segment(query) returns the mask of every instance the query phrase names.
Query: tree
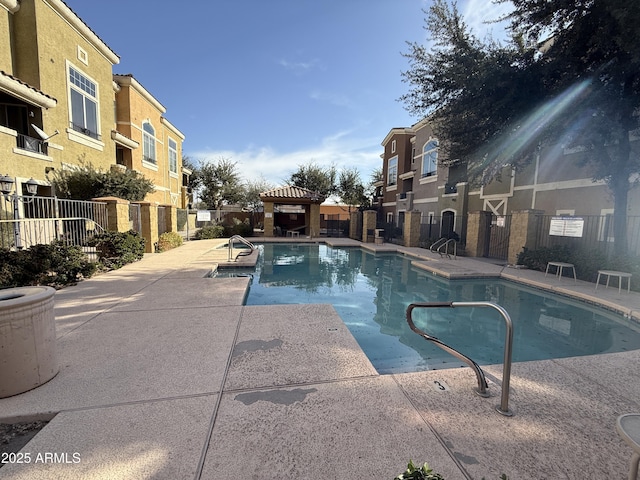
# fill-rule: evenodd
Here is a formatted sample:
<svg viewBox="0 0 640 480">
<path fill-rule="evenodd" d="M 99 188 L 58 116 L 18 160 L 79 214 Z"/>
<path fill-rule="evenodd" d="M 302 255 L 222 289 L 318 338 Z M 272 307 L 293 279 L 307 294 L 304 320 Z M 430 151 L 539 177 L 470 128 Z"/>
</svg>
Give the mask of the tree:
<svg viewBox="0 0 640 480">
<path fill-rule="evenodd" d="M 336 169 L 334 165 L 324 168 L 312 162 L 303 165 L 299 165 L 298 170 L 292 174 L 290 178 L 287 182 L 288 184 L 320 193 L 325 198 L 335 193 L 336 189 Z"/>
<path fill-rule="evenodd" d="M 220 209 L 223 205 L 238 203 L 243 197 L 243 188 L 239 172 L 237 170 L 237 163 L 221 157 L 217 161 L 211 162 L 201 162 L 198 170 L 201 188 L 200 195 L 201 200 L 208 208 L 215 209 Z"/>
<path fill-rule="evenodd" d="M 112 196 L 131 201 L 142 201 L 147 194 L 155 190 L 153 182 L 134 170 L 112 170 L 104 171 L 97 169 L 90 163 L 81 162 L 79 168 L 58 171 L 54 171 L 54 177 L 52 181 L 57 197 L 78 200 L 88 200 L 99 197 Z"/>
<path fill-rule="evenodd" d="M 351 206 L 366 207 L 370 205 L 365 186 L 362 182 L 358 170 L 355 168 L 345 168 L 341 170 L 336 187 L 336 194 L 340 197 L 341 201 L 349 206 L 349 211 L 351 211 Z"/>
<path fill-rule="evenodd" d="M 247 181 L 244 186 L 243 197 L 240 202 L 241 205 L 252 212 L 252 225 L 255 223 L 254 218 L 255 214 L 263 203 L 260 197 L 260 193 L 266 192 L 274 188 L 272 184 L 262 177 L 253 181 Z"/>
<path fill-rule="evenodd" d="M 190 170 L 192 173 L 188 177 L 187 183 L 186 187 L 190 205 L 194 201 L 194 197 L 193 193 L 200 187 L 201 183 L 201 174 L 198 165 L 192 161 L 190 157 L 183 156 L 182 161 L 183 168 Z"/>
<path fill-rule="evenodd" d="M 470 180 L 488 181 L 506 164 L 518 167 L 529 162 L 543 145 L 556 144 L 580 147 L 594 167 L 594 179 L 605 179 L 614 197 L 616 249 L 621 253 L 626 250 L 625 219 L 630 175 L 640 171 L 640 163 L 629 142 L 629 134 L 639 126 L 637 114 L 640 104 L 640 46 L 635 25 L 640 18 L 640 3 L 612 0 L 540 2 L 536 0 L 514 0 L 515 11 L 510 15 L 509 40 L 503 45 L 490 39 L 481 41 L 470 32 L 458 12 L 455 3 L 451 6 L 444 0 L 435 0 L 428 13 L 426 28 L 432 36 L 433 48 L 413 43 L 407 55 L 411 67 L 402 77 L 412 88 L 400 98 L 411 113 L 430 117 L 445 156 L 451 164 L 467 162 Z"/>
<path fill-rule="evenodd" d="M 614 235 L 617 252 L 625 253 L 627 249 L 626 215 L 629 191 L 634 185 L 629 179 L 640 171 L 640 156 L 637 149 L 632 148 L 630 137 L 640 126 L 640 38 L 638 27 L 640 20 L 640 3 L 623 0 L 597 0 L 586 2 L 579 0 L 564 0 L 560 2 L 539 2 L 531 0 L 514 0 L 515 9 L 511 16 L 511 29 L 520 33 L 530 43 L 538 42 L 542 35 L 550 37 L 549 47 L 539 60 L 546 67 L 545 86 L 552 93 L 564 92 L 582 80 L 585 90 L 580 99 L 580 107 L 567 112 L 551 125 L 552 138 L 565 144 L 584 149 L 595 179 L 605 181 L 614 198 Z"/>
</svg>

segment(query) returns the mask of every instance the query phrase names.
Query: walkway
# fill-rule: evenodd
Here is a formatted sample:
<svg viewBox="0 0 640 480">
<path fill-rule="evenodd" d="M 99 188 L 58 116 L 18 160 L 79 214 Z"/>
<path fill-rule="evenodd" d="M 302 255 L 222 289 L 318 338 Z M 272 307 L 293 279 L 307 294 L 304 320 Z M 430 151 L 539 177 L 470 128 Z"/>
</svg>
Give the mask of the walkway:
<svg viewBox="0 0 640 480">
<path fill-rule="evenodd" d="M 0 479 L 155 479 L 180 480 L 364 478 L 391 479 L 405 468 L 407 461 L 427 462 L 447 479 L 496 479 L 505 472 L 511 480 L 550 479 L 625 478 L 631 451 L 615 433 L 615 420 L 619 414 L 640 411 L 640 385 L 637 368 L 640 351 L 513 364 L 510 405 L 516 416 L 507 419 L 493 411 L 500 398 L 501 365 L 486 367 L 492 398 L 482 399 L 471 392 L 476 380 L 469 368 L 379 376 L 330 305 L 242 306 L 248 278 L 203 278 L 216 262 L 226 260 L 227 251 L 213 240 L 190 242 L 175 250 L 147 256 L 141 261 L 57 292 L 56 311 L 60 372 L 52 381 L 30 392 L 0 400 L 0 420 L 56 416 L 22 451 L 31 454 L 31 464 L 7 465 L 0 469 Z M 510 269 L 470 259 L 442 260 L 418 248 L 420 266 L 451 276 L 478 274 L 501 275 L 566 293 L 594 296 L 638 319 L 640 295 L 565 281 L 538 272 Z M 67 454 L 68 463 L 36 463 L 37 453 Z M 350 245 L 350 240 L 330 240 Z"/>
</svg>

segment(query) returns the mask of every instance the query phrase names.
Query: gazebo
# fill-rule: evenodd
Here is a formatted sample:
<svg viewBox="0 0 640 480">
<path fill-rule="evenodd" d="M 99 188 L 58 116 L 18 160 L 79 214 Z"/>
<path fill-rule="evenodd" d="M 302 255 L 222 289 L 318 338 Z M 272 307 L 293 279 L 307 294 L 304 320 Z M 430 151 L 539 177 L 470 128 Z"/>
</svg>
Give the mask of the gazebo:
<svg viewBox="0 0 640 480">
<path fill-rule="evenodd" d="M 312 237 L 320 235 L 320 205 L 326 198 L 320 194 L 304 188 L 293 186 L 283 186 L 260 194 L 260 198 L 264 205 L 264 236 L 270 236 L 279 235 L 297 236 L 301 234 Z"/>
</svg>

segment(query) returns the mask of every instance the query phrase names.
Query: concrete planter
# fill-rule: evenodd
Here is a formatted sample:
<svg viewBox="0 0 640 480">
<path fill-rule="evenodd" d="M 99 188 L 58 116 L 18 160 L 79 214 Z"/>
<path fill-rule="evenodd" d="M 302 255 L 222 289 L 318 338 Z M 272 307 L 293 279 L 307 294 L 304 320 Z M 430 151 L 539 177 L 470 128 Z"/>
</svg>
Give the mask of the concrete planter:
<svg viewBox="0 0 640 480">
<path fill-rule="evenodd" d="M 50 287 L 21 287 L 0 290 L 0 398 L 19 394 L 44 384 L 56 375 L 59 370 L 56 351 L 56 343 L 54 305 L 55 290 Z"/>
</svg>

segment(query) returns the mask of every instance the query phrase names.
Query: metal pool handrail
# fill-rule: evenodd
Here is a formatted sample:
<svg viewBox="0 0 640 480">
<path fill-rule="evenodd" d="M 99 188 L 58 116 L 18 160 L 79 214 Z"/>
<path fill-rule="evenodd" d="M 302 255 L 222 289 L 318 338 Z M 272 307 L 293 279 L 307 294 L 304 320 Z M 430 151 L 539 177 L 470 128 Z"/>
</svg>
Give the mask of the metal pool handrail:
<svg viewBox="0 0 640 480">
<path fill-rule="evenodd" d="M 475 371 L 478 382 L 478 389 L 475 391 L 482 396 L 488 396 L 486 379 L 480 367 L 473 360 L 437 339 L 416 327 L 412 318 L 412 311 L 416 308 L 441 308 L 445 307 L 449 308 L 462 307 L 490 307 L 496 309 L 502 316 L 505 321 L 506 327 L 503 369 L 503 374 L 501 403 L 496 407 L 496 411 L 505 416 L 512 416 L 513 412 L 508 408 L 510 377 L 512 358 L 513 327 L 511 319 L 507 311 L 499 305 L 492 302 L 423 302 L 413 303 L 408 306 L 406 312 L 406 317 L 411 330 L 468 364 Z"/>
<path fill-rule="evenodd" d="M 228 261 L 231 261 L 233 256 L 233 245 L 235 240 L 237 240 L 244 244 L 248 246 L 252 251 L 256 249 L 255 245 L 250 242 L 240 235 L 235 235 L 231 236 L 228 243 Z"/>
</svg>

